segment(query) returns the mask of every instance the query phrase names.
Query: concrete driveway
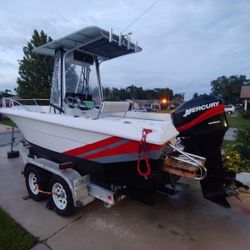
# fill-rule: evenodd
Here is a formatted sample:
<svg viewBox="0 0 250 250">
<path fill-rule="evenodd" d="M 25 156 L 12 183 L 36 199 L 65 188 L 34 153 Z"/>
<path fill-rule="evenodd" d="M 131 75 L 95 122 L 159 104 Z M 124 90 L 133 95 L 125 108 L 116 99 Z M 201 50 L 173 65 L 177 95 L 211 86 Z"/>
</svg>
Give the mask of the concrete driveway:
<svg viewBox="0 0 250 250">
<path fill-rule="evenodd" d="M 126 199 L 110 209 L 105 208 L 101 202 L 97 201 L 84 208 L 79 210 L 75 216 L 68 218 L 63 218 L 45 208 L 45 202 L 36 202 L 32 200 L 23 200 L 23 196 L 27 195 L 23 176 L 21 174 L 23 167 L 21 158 L 8 160 L 6 156 L 9 147 L 0 147 L 0 206 L 6 210 L 13 218 L 42 242 L 36 249 L 44 249 L 48 247 L 55 250 L 72 249 L 150 249 L 179 249 L 183 250 L 188 249 L 222 249 L 231 250 L 240 249 L 250 249 L 250 194 L 241 194 L 241 201 L 231 197 L 232 209 L 224 209 L 202 198 L 199 184 L 191 181 L 189 187 L 183 188 L 179 194 L 171 197 L 158 196 L 155 206 L 151 207 Z M 240 175 L 250 184 L 249 175 Z"/>
<path fill-rule="evenodd" d="M 0 124 L 0 147 L 6 145 L 7 145 L 11 143 L 12 135 L 12 127 L 6 125 Z M 14 128 L 14 133 L 15 131 L 14 135 L 15 137 L 19 137 L 20 138 L 22 136 L 21 133 L 20 133 L 18 128 Z"/>
</svg>

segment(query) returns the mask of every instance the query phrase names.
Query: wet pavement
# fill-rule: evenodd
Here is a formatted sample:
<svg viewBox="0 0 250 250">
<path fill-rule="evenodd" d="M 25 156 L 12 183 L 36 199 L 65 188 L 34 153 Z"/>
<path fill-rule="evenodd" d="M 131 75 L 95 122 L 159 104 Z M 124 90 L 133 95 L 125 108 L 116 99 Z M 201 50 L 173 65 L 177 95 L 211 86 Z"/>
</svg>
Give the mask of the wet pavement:
<svg viewBox="0 0 250 250">
<path fill-rule="evenodd" d="M 216 205 L 202 198 L 199 182 L 187 181 L 188 186 L 180 187 L 181 191 L 177 195 L 168 197 L 160 195 L 156 195 L 156 205 L 148 206 L 129 199 L 125 199 L 110 209 L 104 207 L 101 202 L 96 201 L 78 211 L 74 216 L 67 218 L 62 218 L 52 211 L 45 208 L 46 202 L 36 202 L 30 199 L 24 201 L 23 197 L 27 194 L 23 177 L 20 173 L 23 169 L 23 164 L 20 158 L 10 160 L 5 157 L 10 147 L 0 147 L 0 206 L 4 209 L 19 223 L 27 230 L 40 239 L 41 243 L 35 249 L 44 249 L 48 247 L 55 250 L 72 249 L 138 249 L 158 249 L 172 249 L 177 250 L 196 249 L 208 250 L 212 249 L 231 250 L 239 249 L 248 250 L 250 245 L 250 194 L 241 193 L 241 201 L 235 198 L 230 198 L 232 209 L 226 209 Z M 239 178 L 249 185 L 250 181 L 250 174 L 239 174 Z"/>
</svg>

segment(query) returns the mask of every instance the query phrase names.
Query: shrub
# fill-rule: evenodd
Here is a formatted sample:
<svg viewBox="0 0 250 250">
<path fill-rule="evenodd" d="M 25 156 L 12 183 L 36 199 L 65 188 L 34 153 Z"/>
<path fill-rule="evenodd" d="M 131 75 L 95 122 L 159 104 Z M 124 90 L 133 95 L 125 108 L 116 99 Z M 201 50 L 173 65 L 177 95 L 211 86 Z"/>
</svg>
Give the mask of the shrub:
<svg viewBox="0 0 250 250">
<path fill-rule="evenodd" d="M 250 111 L 246 111 L 242 113 L 242 118 L 246 119 L 250 119 Z"/>
<path fill-rule="evenodd" d="M 237 148 L 240 154 L 245 158 L 249 160 L 250 160 L 250 128 L 245 128 L 247 129 L 239 129 L 237 132 L 237 137 L 236 142 Z"/>
<path fill-rule="evenodd" d="M 247 160 L 242 157 L 237 148 L 237 144 L 227 144 L 225 148 L 225 161 L 224 166 L 227 168 L 236 172 L 250 172 L 250 161 Z"/>
<path fill-rule="evenodd" d="M 246 128 L 248 129 L 239 129 L 237 132 L 237 138 L 235 142 L 235 143 L 230 144 L 226 145 L 225 150 L 225 156 L 226 160 L 225 164 L 224 164 L 226 168 L 233 170 L 237 172 L 250 172 L 250 128 Z"/>
</svg>

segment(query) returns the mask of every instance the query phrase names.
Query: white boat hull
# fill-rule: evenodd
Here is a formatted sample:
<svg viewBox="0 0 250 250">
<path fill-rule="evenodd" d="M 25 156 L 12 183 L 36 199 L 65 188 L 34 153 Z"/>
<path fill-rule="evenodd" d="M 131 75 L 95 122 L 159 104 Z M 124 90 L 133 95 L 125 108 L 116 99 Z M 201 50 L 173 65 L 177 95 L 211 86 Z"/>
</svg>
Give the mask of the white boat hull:
<svg viewBox="0 0 250 250">
<path fill-rule="evenodd" d="M 178 133 L 172 124 L 170 119 L 161 115 L 157 116 L 159 120 L 145 119 L 136 119 L 132 116 L 145 116 L 145 114 L 138 114 L 131 113 L 131 117 L 123 118 L 114 116 L 100 119 L 87 118 L 83 117 L 74 117 L 65 115 L 16 110 L 8 108 L 9 109 L 1 109 L 2 114 L 3 113 L 15 122 L 27 141 L 32 144 L 48 150 L 101 163 L 107 163 L 136 161 L 138 156 L 138 150 L 142 135 L 142 130 L 145 128 L 153 131 L 147 136 L 148 152 L 149 159 L 159 159 L 162 153 L 162 149 L 166 143 L 174 139 Z"/>
</svg>

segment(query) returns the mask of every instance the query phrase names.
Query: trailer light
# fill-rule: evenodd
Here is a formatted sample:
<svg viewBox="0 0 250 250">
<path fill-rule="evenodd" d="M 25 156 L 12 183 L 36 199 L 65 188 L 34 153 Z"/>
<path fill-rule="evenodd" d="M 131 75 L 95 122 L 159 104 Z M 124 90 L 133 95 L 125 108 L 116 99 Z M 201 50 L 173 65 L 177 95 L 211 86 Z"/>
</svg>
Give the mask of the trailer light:
<svg viewBox="0 0 250 250">
<path fill-rule="evenodd" d="M 108 195 L 107 199 L 108 197 L 108 200 L 112 201 L 112 196 L 110 195 Z"/>
<path fill-rule="evenodd" d="M 74 166 L 73 162 L 63 162 L 65 163 L 60 163 L 59 165 L 59 169 L 62 170 L 68 169 L 69 168 L 73 168 Z"/>
</svg>

